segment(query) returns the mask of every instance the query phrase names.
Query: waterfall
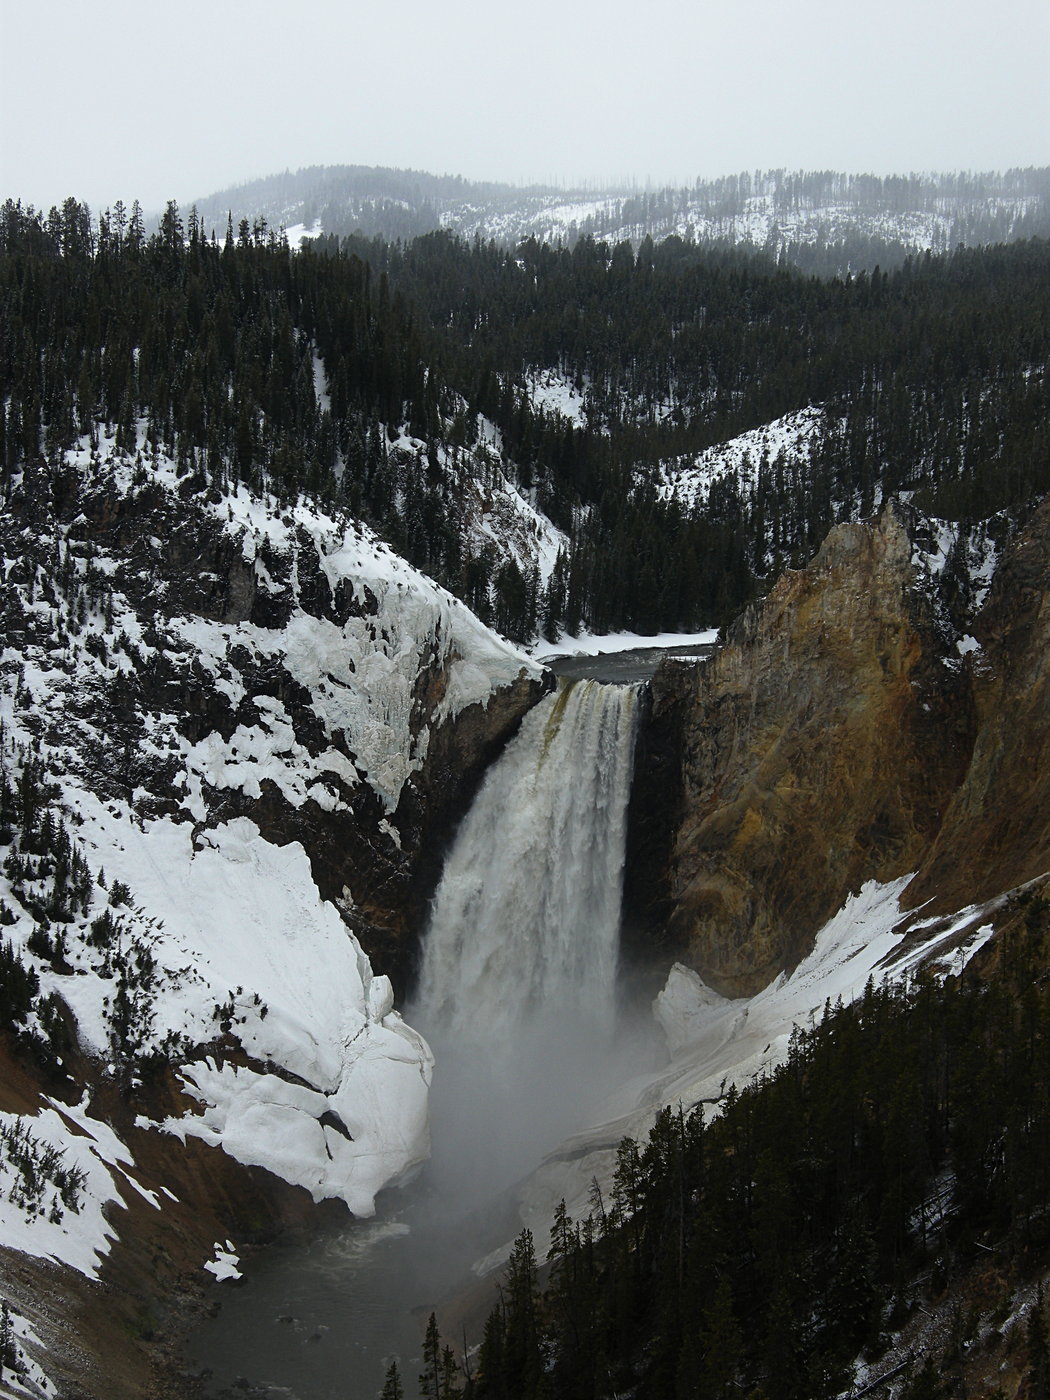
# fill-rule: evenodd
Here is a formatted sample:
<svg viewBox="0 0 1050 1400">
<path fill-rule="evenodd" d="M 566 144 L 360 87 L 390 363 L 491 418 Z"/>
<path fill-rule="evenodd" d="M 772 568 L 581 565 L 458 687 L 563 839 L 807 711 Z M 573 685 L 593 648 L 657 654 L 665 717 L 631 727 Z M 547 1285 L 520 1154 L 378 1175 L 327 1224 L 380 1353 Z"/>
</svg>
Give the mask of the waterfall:
<svg viewBox="0 0 1050 1400">
<path fill-rule="evenodd" d="M 456 837 L 435 897 L 415 1003 L 406 1014 L 430 1041 L 436 1057 L 431 1107 L 433 1149 L 430 1176 L 450 1217 L 509 1185 L 566 1135 L 621 1076 L 629 1037 L 614 1020 L 623 862 L 637 712 L 637 691 L 586 680 L 568 684 L 535 707 L 487 775 Z"/>
<path fill-rule="evenodd" d="M 431 1031 L 493 1047 L 512 1042 L 527 1023 L 570 1014 L 610 1027 L 614 1002 L 627 807 L 632 770 L 637 700 L 635 689 L 584 681 L 569 683 L 535 707 L 484 782 L 458 834 L 437 892 L 425 947 L 416 1014 Z"/>
</svg>

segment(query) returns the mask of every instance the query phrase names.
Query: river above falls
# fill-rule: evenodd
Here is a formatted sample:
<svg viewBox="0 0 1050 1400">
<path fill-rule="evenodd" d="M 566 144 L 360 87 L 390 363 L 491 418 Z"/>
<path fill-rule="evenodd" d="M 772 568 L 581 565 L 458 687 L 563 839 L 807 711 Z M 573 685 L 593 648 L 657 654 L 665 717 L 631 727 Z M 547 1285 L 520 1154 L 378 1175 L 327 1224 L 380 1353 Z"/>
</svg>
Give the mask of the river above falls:
<svg viewBox="0 0 1050 1400">
<path fill-rule="evenodd" d="M 570 679 L 593 679 L 612 684 L 629 684 L 645 682 L 652 677 L 661 661 L 668 658 L 694 662 L 703 661 L 717 649 L 716 632 L 686 636 L 679 639 L 661 638 L 658 645 L 639 645 L 637 638 L 621 648 L 595 651 L 551 653 L 537 658 L 558 676 Z M 593 642 L 613 642 L 621 639 L 594 638 Z"/>
</svg>

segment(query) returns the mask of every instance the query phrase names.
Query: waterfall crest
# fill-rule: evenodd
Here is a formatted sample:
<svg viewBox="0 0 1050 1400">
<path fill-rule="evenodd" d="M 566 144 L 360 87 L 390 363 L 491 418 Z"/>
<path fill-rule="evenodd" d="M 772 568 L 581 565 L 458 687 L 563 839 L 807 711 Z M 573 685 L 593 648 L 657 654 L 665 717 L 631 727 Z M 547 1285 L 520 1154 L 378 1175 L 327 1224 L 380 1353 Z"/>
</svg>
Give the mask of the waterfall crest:
<svg viewBox="0 0 1050 1400">
<path fill-rule="evenodd" d="M 536 706 L 487 776 L 457 836 L 435 898 L 414 1013 L 429 1030 L 484 1045 L 512 1044 L 519 1030 L 538 1017 L 581 1015 L 609 1027 L 613 1012 L 626 824 L 637 714 L 637 692 L 632 688 L 582 681 L 568 684 Z"/>
</svg>

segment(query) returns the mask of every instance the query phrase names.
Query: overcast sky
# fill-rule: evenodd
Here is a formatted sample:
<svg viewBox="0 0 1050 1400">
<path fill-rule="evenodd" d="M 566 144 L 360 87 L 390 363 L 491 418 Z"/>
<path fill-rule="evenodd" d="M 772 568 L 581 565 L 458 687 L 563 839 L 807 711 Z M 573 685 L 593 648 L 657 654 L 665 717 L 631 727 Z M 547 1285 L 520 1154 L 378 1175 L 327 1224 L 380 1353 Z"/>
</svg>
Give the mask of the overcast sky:
<svg viewBox="0 0 1050 1400">
<path fill-rule="evenodd" d="M 884 172 L 1050 165 L 1050 2 L 1040 0 L 651 0 L 627 4 L 622 0 L 469 0 L 167 0 L 0 0 L 0 193 L 46 208 L 71 193 L 99 210 L 119 198 L 156 210 L 170 197 L 186 207 L 192 199 L 257 176 L 314 164 L 386 165 L 499 180 L 683 182 L 759 166 Z"/>
</svg>

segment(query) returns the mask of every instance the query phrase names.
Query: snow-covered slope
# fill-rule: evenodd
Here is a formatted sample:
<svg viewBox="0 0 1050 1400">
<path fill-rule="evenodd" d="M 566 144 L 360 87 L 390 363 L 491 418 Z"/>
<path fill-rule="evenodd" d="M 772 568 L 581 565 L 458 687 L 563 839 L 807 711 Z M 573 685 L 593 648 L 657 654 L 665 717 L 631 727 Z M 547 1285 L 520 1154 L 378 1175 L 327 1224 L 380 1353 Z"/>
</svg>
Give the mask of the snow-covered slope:
<svg viewBox="0 0 1050 1400">
<path fill-rule="evenodd" d="M 57 474 L 15 480 L 4 532 L 7 634 L 0 664 L 0 711 L 6 859 L 0 879 L 4 943 L 31 992 L 14 1025 L 49 1055 L 59 1084 L 73 1049 L 146 1107 L 137 1125 L 181 1138 L 196 1137 L 321 1197 L 342 1198 L 357 1215 L 371 1212 L 376 1191 L 412 1172 L 427 1154 L 430 1051 L 395 1011 L 389 978 L 376 974 L 339 910 L 323 898 L 302 842 L 274 835 L 274 809 L 371 823 L 373 838 L 395 852 L 401 837 L 392 821 L 407 781 L 425 765 L 431 736 L 452 718 L 538 668 L 355 522 L 235 490 L 223 498 L 188 500 L 175 464 L 143 448 L 131 455 L 106 439 L 68 454 Z M 136 1182 L 134 1154 L 86 1097 L 71 1108 L 68 1082 L 59 1097 L 20 1117 L 3 1114 L 0 1176 L 10 1187 L 27 1176 L 22 1159 L 48 1160 L 39 1190 L 8 1190 L 0 1215 L 0 1242 L 93 1271 L 115 1233 L 102 1211 L 121 1180 Z M 178 1112 L 153 1115 L 141 1090 L 145 1066 L 159 1060 L 172 1065 L 184 1092 Z M 250 815 L 256 802 L 267 815 L 269 836 Z"/>
<path fill-rule="evenodd" d="M 745 499 L 753 494 L 761 469 L 771 469 L 779 461 L 780 467 L 806 461 L 811 444 L 820 436 L 826 414 L 822 408 L 810 405 L 692 456 L 676 458 L 660 464 L 658 493 L 666 499 L 674 498 L 688 511 L 707 503 L 713 488 L 720 484 L 729 484 Z"/>
</svg>

